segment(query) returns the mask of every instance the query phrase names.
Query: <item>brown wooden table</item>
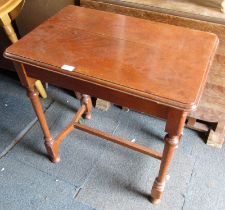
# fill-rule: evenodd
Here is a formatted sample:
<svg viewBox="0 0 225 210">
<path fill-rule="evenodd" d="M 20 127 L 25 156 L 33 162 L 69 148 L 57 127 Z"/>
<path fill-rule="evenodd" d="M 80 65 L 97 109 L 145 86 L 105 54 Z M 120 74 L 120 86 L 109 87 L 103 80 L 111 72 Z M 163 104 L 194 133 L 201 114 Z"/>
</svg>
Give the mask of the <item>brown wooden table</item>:
<svg viewBox="0 0 225 210">
<path fill-rule="evenodd" d="M 161 22 L 173 25 L 191 28 L 193 29 L 211 32 L 217 34 L 220 41 L 212 66 L 211 66 L 207 81 L 197 110 L 189 113 L 186 124 L 188 127 L 201 132 L 204 141 L 209 145 L 219 148 L 221 148 L 225 140 L 225 63 L 225 15 L 220 10 L 216 8 L 203 6 L 198 4 L 200 0 L 193 1 L 187 0 L 174 0 L 172 1 L 164 0 L 88 0 L 80 0 L 80 5 L 84 7 L 112 12 L 136 17 L 153 21 Z M 108 105 L 109 103 L 103 103 L 102 100 L 100 105 Z M 209 0 L 212 2 L 216 0 Z"/>
<path fill-rule="evenodd" d="M 43 130 L 47 152 L 53 162 L 59 162 L 59 146 L 63 139 L 67 135 L 75 128 L 100 137 L 161 160 L 159 173 L 153 185 L 150 198 L 153 203 L 159 203 L 164 190 L 166 174 L 175 149 L 181 138 L 186 117 L 189 112 L 196 109 L 202 93 L 210 66 L 218 43 L 217 37 L 213 34 L 124 16 L 73 6 L 69 6 L 64 9 L 6 50 L 5 57 L 13 60 L 22 84 L 28 89 L 28 94 Z M 137 110 L 166 120 L 166 132 L 164 149 L 162 154 L 154 150 L 103 132 L 79 123 L 81 116 L 86 113 L 86 118 L 90 119 L 92 106 L 89 95 L 105 99 L 117 104 Z M 34 83 L 36 79 L 65 88 L 82 92 L 81 106 L 69 125 L 54 139 L 50 133 Z"/>
</svg>

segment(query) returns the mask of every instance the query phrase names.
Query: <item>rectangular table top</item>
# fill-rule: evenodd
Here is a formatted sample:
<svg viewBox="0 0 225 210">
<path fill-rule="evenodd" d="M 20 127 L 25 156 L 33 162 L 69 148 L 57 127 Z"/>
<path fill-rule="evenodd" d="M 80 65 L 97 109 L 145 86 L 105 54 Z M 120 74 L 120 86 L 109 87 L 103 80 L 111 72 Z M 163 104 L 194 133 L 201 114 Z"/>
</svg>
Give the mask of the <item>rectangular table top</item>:
<svg viewBox="0 0 225 210">
<path fill-rule="evenodd" d="M 101 85 L 114 88 L 170 106 L 189 111 L 195 108 L 199 100 L 206 78 L 211 63 L 218 44 L 218 38 L 214 34 L 150 21 L 96 10 L 73 6 L 68 6 L 7 49 L 5 53 L 5 57 L 24 63 L 41 67 L 40 73 L 48 69 L 75 77 L 81 77 Z M 66 71 L 61 68 L 64 64 L 75 67 L 74 71 Z"/>
</svg>

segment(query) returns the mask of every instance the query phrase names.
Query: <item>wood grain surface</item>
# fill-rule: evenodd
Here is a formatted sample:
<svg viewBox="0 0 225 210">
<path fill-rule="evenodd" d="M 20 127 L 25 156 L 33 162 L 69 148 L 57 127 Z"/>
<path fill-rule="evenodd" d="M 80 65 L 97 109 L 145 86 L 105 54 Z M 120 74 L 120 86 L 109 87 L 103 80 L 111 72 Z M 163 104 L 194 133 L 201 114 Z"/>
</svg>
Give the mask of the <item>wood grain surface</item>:
<svg viewBox="0 0 225 210">
<path fill-rule="evenodd" d="M 225 54 L 225 18 L 213 18 L 210 14 L 206 15 L 196 16 L 193 12 L 189 13 L 183 11 L 178 13 L 175 9 L 171 10 L 159 7 L 157 11 L 151 7 L 147 7 L 142 4 L 138 4 L 138 0 L 136 4 L 130 4 L 126 2 L 122 1 L 106 0 L 81 0 L 81 6 L 100 10 L 109 11 L 116 13 L 123 14 L 136 17 L 169 24 L 205 31 L 216 33 L 219 37 L 220 43 L 208 77 L 207 84 L 197 110 L 188 115 L 192 117 L 209 122 L 216 123 L 219 129 L 213 129 L 209 126 L 209 132 L 214 134 L 208 136 L 207 145 L 209 141 L 211 143 L 209 144 L 217 147 L 221 147 L 224 141 L 225 135 L 225 121 L 224 123 L 225 115 L 224 103 L 225 101 Z M 220 17 L 224 17 L 224 14 L 220 14 Z M 182 11 L 186 8 L 181 8 Z"/>
<path fill-rule="evenodd" d="M 218 42 L 217 37 L 213 34 L 149 21 L 125 16 L 72 6 L 69 6 L 61 12 L 37 28 L 5 51 L 7 56 L 22 62 L 27 62 L 34 65 L 38 63 L 53 66 L 59 70 L 65 64 L 73 66 L 77 69 L 73 72 L 68 72 L 68 74 L 75 75 L 80 75 L 96 80 L 100 84 L 104 84 L 134 93 L 139 93 L 143 96 L 167 105 L 178 107 L 182 109 L 191 110 L 196 108 L 202 88 Z"/>
</svg>

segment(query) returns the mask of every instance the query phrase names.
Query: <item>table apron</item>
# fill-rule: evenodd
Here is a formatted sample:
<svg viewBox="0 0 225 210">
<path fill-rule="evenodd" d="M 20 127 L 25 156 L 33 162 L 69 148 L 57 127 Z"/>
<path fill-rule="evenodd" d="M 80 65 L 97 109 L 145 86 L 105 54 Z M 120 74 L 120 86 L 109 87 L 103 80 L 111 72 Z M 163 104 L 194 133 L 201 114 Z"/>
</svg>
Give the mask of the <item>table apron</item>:
<svg viewBox="0 0 225 210">
<path fill-rule="evenodd" d="M 137 111 L 143 112 L 150 115 L 163 119 L 167 119 L 168 114 L 169 110 L 169 107 L 162 104 L 157 103 L 148 99 L 135 95 L 116 89 L 103 85 L 94 83 L 90 81 L 71 76 L 71 75 L 62 74 L 45 69 L 43 70 L 37 67 L 25 65 L 25 68 L 28 76 L 32 78 L 39 79 L 44 82 L 60 87 L 75 91 L 78 91 L 84 94 L 86 94 L 109 101 L 115 104 L 123 106 L 128 107 Z"/>
</svg>

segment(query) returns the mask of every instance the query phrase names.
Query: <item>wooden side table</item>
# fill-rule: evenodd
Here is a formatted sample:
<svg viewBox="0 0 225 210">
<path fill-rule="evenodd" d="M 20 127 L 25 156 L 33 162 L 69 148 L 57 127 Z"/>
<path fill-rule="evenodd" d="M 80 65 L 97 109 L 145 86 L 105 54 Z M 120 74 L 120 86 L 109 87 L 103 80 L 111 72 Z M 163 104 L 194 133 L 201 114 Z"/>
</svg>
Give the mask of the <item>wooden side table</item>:
<svg viewBox="0 0 225 210">
<path fill-rule="evenodd" d="M 206 81 L 208 72 L 218 44 L 218 38 L 214 34 L 187 29 L 105 12 L 72 6 L 68 6 L 63 10 L 6 50 L 5 57 L 13 60 L 22 84 L 28 89 L 28 94 L 43 130 L 47 152 L 53 162 L 59 162 L 59 147 L 63 139 L 75 128 L 153 157 L 161 161 L 159 173 L 153 185 L 150 198 L 153 203 L 159 203 L 163 194 L 166 176 L 173 154 L 181 139 L 186 118 L 189 112 L 196 109 Z M 87 94 L 101 98 L 166 120 L 165 130 L 167 133 L 164 139 L 165 145 L 162 154 L 152 149 L 106 133 L 79 123 L 80 117 L 84 114 L 90 120 L 92 106 L 90 98 Z M 55 139 L 51 136 L 34 84 L 36 78 L 55 85 L 84 93 L 81 97 L 81 107 L 72 120 Z"/>
<path fill-rule="evenodd" d="M 221 148 L 225 139 L 225 60 L 225 18 L 223 13 L 219 11 L 219 9 L 211 7 L 208 8 L 199 4 L 195 1 L 185 0 L 168 1 L 158 0 L 125 0 L 121 1 L 117 0 L 80 0 L 80 6 L 118 13 L 159 22 L 167 23 L 173 25 L 186 27 L 199 30 L 211 32 L 217 34 L 220 40 L 220 43 L 210 72 L 205 89 L 204 88 L 203 96 L 200 102 L 197 110 L 190 113 L 187 126 L 198 131 L 210 133 L 206 139 L 205 138 L 207 144 L 215 147 Z M 205 123 L 198 123 L 199 120 Z"/>
</svg>

